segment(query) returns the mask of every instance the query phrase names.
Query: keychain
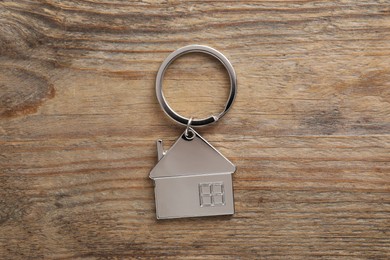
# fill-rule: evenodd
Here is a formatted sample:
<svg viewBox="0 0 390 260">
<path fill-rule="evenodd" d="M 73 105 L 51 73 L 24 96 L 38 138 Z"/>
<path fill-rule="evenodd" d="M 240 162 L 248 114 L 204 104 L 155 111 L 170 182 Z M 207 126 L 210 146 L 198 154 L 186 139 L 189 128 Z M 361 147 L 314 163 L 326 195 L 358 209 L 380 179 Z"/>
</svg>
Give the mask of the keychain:
<svg viewBox="0 0 390 260">
<path fill-rule="evenodd" d="M 193 127 L 205 126 L 216 122 L 228 112 L 235 98 L 237 81 L 235 72 L 231 64 L 223 54 L 214 49 L 207 46 L 195 45 L 189 45 L 173 52 L 166 58 L 160 67 L 156 79 L 156 95 L 163 111 L 176 122 L 186 127 L 181 135 L 168 151 L 164 151 L 162 140 L 157 141 L 158 162 L 151 171 L 149 176 L 154 182 L 156 213 L 157 219 L 226 215 L 234 215 L 234 203 L 232 179 L 232 174 L 236 171 L 236 167 L 218 151 L 195 131 Z M 162 91 L 162 82 L 166 70 L 173 61 L 182 55 L 193 52 L 204 53 L 217 58 L 224 66 L 228 72 L 230 80 L 230 94 L 224 109 L 220 114 L 201 119 L 186 118 L 176 113 L 167 103 Z"/>
</svg>

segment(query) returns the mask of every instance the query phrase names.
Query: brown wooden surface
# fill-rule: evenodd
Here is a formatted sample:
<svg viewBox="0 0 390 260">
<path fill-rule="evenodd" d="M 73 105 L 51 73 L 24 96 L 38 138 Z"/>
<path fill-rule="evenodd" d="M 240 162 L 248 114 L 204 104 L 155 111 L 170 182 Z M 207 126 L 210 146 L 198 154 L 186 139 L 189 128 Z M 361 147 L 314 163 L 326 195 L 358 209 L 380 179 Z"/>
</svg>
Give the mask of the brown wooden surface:
<svg viewBox="0 0 390 260">
<path fill-rule="evenodd" d="M 0 7 L 0 259 L 123 259 L 287 259 L 390 259 L 390 0 L 301 1 L 205 1 L 201 2 L 151 1 L 3 0 Z M 155 139 L 163 138 L 167 149 L 183 130 L 163 114 L 154 95 L 154 80 L 159 65 L 170 52 L 186 44 L 208 44 L 223 52 L 232 62 L 238 75 L 239 89 L 233 109 L 219 123 L 198 131 L 238 167 L 234 179 L 236 214 L 232 217 L 219 217 L 156 221 L 152 185 L 147 175 L 156 162 Z M 188 55 L 174 63 L 167 73 L 164 88 L 170 104 L 179 112 L 196 117 L 221 109 L 227 95 L 228 79 L 221 65 L 205 55 Z"/>
</svg>

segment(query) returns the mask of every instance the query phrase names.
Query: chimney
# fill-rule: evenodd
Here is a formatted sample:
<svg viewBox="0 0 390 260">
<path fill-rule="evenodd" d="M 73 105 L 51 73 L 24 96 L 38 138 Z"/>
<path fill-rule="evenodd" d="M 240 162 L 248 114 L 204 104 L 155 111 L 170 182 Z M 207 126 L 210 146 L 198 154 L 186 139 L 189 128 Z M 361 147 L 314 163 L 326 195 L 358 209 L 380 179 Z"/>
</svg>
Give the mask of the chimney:
<svg viewBox="0 0 390 260">
<path fill-rule="evenodd" d="M 157 148 L 158 160 L 161 160 L 165 154 L 166 153 L 163 148 L 163 141 L 161 140 L 157 140 L 156 145 L 157 143 Z"/>
</svg>

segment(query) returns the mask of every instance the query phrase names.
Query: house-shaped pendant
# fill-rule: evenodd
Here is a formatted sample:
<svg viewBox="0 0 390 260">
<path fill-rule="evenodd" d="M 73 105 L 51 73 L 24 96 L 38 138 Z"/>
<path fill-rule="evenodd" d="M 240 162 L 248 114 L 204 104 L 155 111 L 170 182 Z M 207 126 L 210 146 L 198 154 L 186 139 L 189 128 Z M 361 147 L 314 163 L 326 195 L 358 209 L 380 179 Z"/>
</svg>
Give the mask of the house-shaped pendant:
<svg viewBox="0 0 390 260">
<path fill-rule="evenodd" d="M 234 205 L 232 179 L 232 175 L 237 168 L 227 159 L 195 131 L 191 128 L 189 128 L 194 136 L 190 139 L 183 133 L 169 150 L 164 153 L 161 140 L 157 141 L 158 162 L 151 172 L 149 176 L 155 182 L 155 192 L 156 214 L 158 219 L 223 215 L 229 215 L 234 214 Z"/>
</svg>

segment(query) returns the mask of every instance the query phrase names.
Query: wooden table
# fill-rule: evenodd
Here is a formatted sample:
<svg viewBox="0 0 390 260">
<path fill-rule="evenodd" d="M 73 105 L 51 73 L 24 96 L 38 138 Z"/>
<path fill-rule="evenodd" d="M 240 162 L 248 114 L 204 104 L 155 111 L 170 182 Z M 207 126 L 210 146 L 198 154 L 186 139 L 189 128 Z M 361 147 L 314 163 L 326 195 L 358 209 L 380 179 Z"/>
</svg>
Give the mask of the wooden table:
<svg viewBox="0 0 390 260">
<path fill-rule="evenodd" d="M 386 0 L 302 1 L 140 1 L 2 0 L 0 7 L 0 259 L 7 259 L 302 259 L 390 259 L 390 2 Z M 155 217 L 153 183 L 147 176 L 157 160 L 155 141 L 161 137 L 168 148 L 184 129 L 164 115 L 155 97 L 154 82 L 159 65 L 169 53 L 180 47 L 194 43 L 212 46 L 225 54 L 235 67 L 238 77 L 238 95 L 232 110 L 214 126 L 198 129 L 200 133 L 238 167 L 234 180 L 236 214 L 232 217 L 216 217 L 157 221 Z M 166 97 L 175 111 L 198 118 L 220 110 L 228 94 L 228 78 L 222 66 L 213 58 L 195 54 L 182 57 L 169 68 L 164 83 Z"/>
</svg>

